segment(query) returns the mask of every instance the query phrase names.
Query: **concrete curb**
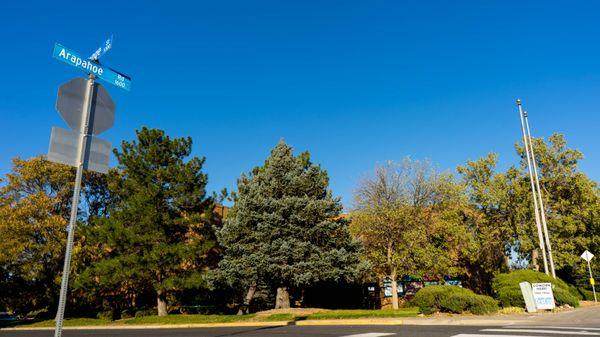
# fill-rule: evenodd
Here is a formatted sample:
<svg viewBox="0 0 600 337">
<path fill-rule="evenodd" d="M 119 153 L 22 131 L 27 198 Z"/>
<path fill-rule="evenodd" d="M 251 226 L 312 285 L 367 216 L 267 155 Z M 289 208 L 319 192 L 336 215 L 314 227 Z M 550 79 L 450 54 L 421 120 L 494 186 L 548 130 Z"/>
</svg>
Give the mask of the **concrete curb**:
<svg viewBox="0 0 600 337">
<path fill-rule="evenodd" d="M 458 317 L 454 318 L 406 318 L 398 319 L 394 318 L 350 319 L 307 320 L 289 321 L 257 322 L 206 323 L 180 324 L 140 325 L 122 325 L 84 326 L 64 327 L 63 330 L 121 330 L 144 329 L 174 329 L 197 328 L 250 327 L 257 327 L 300 326 L 320 326 L 385 325 L 423 325 L 472 326 L 497 325 L 505 325 L 520 324 L 526 322 L 528 317 L 523 317 L 519 319 L 463 318 Z M 54 327 L 15 327 L 0 329 L 4 330 L 54 330 Z"/>
<path fill-rule="evenodd" d="M 167 324 L 145 325 L 120 325 L 76 326 L 67 326 L 63 327 L 63 330 L 125 330 L 148 329 L 184 329 L 188 328 L 237 327 L 273 327 L 291 325 L 292 321 L 282 321 L 276 322 L 243 322 L 221 323 L 204 323 L 182 324 Z M 10 328 L 2 328 L 1 331 L 22 330 L 20 331 L 29 330 L 54 330 L 56 327 L 14 327 Z"/>
</svg>

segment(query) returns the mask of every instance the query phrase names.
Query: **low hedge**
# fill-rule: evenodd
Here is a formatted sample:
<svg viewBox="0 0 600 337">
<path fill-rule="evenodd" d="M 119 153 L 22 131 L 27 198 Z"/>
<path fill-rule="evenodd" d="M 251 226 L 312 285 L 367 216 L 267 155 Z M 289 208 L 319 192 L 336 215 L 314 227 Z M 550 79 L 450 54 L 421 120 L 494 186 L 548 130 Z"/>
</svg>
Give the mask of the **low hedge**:
<svg viewBox="0 0 600 337">
<path fill-rule="evenodd" d="M 581 300 L 589 301 L 593 301 L 594 299 L 593 291 L 581 287 L 577 287 L 573 285 L 569 285 L 569 289 L 570 293 L 578 299 Z"/>
<path fill-rule="evenodd" d="M 496 312 L 498 308 L 497 302 L 493 298 L 483 295 L 478 295 L 467 289 L 461 287 L 449 285 L 436 285 L 434 286 L 428 286 L 418 291 L 410 303 L 411 305 L 419 307 L 420 311 L 425 314 L 430 314 L 436 312 L 460 313 L 469 312 L 475 314 L 487 314 Z"/>
<path fill-rule="evenodd" d="M 503 307 L 525 307 L 524 300 L 520 288 L 519 283 L 526 281 L 530 283 L 552 283 L 555 301 L 557 305 L 563 305 L 567 304 L 576 308 L 579 304 L 578 298 L 572 294 L 571 290 L 568 284 L 559 279 L 555 279 L 543 273 L 530 270 L 519 270 L 508 273 L 499 274 L 492 280 L 492 291 L 494 296 Z"/>
</svg>

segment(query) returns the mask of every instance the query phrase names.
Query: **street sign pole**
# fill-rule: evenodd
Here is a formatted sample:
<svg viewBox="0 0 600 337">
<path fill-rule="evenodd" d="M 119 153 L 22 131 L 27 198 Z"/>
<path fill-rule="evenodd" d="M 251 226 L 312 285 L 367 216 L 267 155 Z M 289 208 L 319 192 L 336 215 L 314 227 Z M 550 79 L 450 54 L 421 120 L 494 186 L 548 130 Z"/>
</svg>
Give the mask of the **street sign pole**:
<svg viewBox="0 0 600 337">
<path fill-rule="evenodd" d="M 592 274 L 591 266 L 590 262 L 591 260 L 594 256 L 595 255 L 590 252 L 591 251 L 585 250 L 581 257 L 583 259 L 587 262 L 588 269 L 589 275 L 589 280 L 592 287 L 593 292 L 594 296 L 594 301 L 597 302 L 597 300 L 595 288 L 595 281 Z"/>
<path fill-rule="evenodd" d="M 538 205 L 538 202 L 534 180 L 528 142 L 525 128 L 525 124 L 523 114 L 523 110 L 521 104 L 521 100 L 517 98 L 517 104 L 520 117 L 524 145 L 531 185 L 533 197 L 535 220 L 538 233 L 539 245 L 542 255 L 544 266 L 544 272 L 548 275 L 549 273 L 545 246 L 543 237 L 542 228 L 540 221 L 540 217 Z"/>
<path fill-rule="evenodd" d="M 92 74 L 87 81 L 87 88 L 85 98 L 83 104 L 83 113 L 79 136 L 78 151 L 78 156 L 79 160 L 76 173 L 70 218 L 68 230 L 68 234 L 61 286 L 58 308 L 56 316 L 56 320 L 55 337 L 62 337 L 62 332 L 65 306 L 66 304 L 71 258 L 78 212 L 78 208 L 81 186 L 82 177 L 84 168 L 87 141 L 89 137 L 89 121 L 93 97 L 95 93 L 95 77 Z"/>
<path fill-rule="evenodd" d="M 590 279 L 590 282 L 592 286 L 594 298 L 594 301 L 597 302 L 597 298 L 595 288 L 595 282 L 592 275 L 592 269 L 591 271 L 590 260 L 592 259 L 588 259 L 587 262 Z"/>
</svg>

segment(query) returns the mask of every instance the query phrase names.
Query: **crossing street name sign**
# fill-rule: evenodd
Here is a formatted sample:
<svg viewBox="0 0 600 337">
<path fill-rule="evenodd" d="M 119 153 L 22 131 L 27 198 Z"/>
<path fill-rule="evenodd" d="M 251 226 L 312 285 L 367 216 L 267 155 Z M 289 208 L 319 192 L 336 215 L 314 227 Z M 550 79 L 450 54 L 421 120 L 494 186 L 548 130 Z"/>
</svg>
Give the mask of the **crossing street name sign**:
<svg viewBox="0 0 600 337">
<path fill-rule="evenodd" d="M 112 48 L 113 35 L 111 35 L 104 43 L 104 44 L 100 47 L 91 55 L 89 59 L 95 61 L 96 61 L 108 51 Z"/>
<path fill-rule="evenodd" d="M 78 53 L 63 46 L 55 42 L 53 57 L 72 66 L 97 77 L 107 82 L 125 90 L 130 91 L 131 87 L 131 78 L 110 68 L 93 61 L 80 56 Z"/>
</svg>

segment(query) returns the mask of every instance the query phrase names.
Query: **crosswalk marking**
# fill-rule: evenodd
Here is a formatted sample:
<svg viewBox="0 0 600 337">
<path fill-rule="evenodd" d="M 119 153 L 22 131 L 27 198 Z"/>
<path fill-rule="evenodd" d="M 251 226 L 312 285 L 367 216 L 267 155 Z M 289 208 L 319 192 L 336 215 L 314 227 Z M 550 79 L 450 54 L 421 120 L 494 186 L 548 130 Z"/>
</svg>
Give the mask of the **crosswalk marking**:
<svg viewBox="0 0 600 337">
<path fill-rule="evenodd" d="M 384 336 L 395 335 L 395 333 L 386 333 L 368 332 L 370 333 L 365 333 L 357 334 L 342 336 L 340 337 L 380 337 Z"/>
<path fill-rule="evenodd" d="M 533 337 L 535 336 L 527 335 L 485 335 L 474 333 L 462 333 L 451 337 Z"/>
<path fill-rule="evenodd" d="M 576 327 L 554 326 L 532 326 L 526 325 L 518 326 L 514 325 L 510 325 L 508 326 L 504 326 L 504 328 L 510 328 L 510 329 L 514 328 L 535 329 L 555 329 L 574 330 L 595 331 L 600 331 L 600 328 L 584 327 Z"/>
<path fill-rule="evenodd" d="M 561 331 L 545 329 L 524 329 L 504 328 L 502 329 L 487 329 L 479 330 L 485 332 L 517 332 L 547 334 L 559 334 L 580 335 L 593 335 L 600 336 L 600 332 L 578 331 Z"/>
</svg>

